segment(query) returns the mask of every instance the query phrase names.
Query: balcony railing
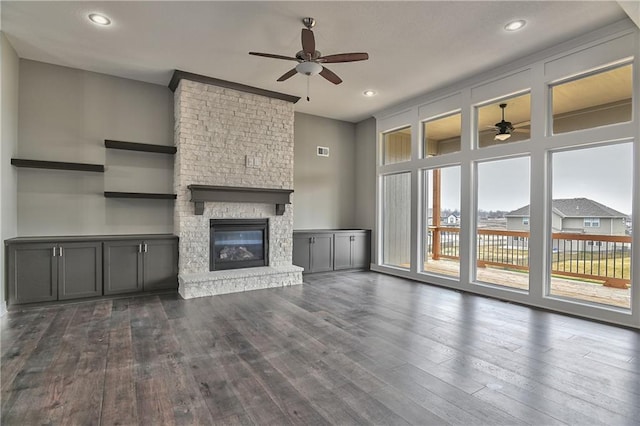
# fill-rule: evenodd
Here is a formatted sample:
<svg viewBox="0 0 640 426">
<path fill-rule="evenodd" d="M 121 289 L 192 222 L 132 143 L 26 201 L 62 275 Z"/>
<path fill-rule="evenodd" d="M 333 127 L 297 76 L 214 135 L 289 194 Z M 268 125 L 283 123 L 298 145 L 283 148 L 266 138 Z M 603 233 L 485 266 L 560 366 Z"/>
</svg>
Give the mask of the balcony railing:
<svg viewBox="0 0 640 426">
<path fill-rule="evenodd" d="M 619 236 L 584 234 L 552 233 L 552 248 L 551 269 L 553 275 L 575 277 L 602 283 L 607 286 L 622 288 L 628 288 L 631 282 L 631 236 Z M 529 270 L 529 232 L 488 229 L 477 229 L 477 263 L 479 267 L 493 266 L 516 270 Z M 444 259 L 459 259 L 459 227 L 429 227 L 427 246 L 427 253 L 433 260 Z"/>
</svg>

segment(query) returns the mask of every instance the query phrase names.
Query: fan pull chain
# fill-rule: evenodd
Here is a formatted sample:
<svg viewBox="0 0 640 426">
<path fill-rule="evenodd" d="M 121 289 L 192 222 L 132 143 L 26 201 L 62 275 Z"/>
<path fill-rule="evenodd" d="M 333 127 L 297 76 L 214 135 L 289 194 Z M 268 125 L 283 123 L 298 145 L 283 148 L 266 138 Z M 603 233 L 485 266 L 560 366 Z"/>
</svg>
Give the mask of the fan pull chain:
<svg viewBox="0 0 640 426">
<path fill-rule="evenodd" d="M 307 76 L 307 95 L 306 99 L 309 103 L 310 99 L 309 94 L 310 78 L 308 74 Z"/>
</svg>

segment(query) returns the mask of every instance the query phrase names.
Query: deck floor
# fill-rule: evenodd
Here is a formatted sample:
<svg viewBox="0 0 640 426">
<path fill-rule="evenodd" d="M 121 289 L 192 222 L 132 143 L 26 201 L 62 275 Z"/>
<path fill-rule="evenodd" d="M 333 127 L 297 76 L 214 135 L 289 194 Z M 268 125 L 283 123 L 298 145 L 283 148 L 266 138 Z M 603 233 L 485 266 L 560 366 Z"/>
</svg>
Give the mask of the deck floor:
<svg viewBox="0 0 640 426">
<path fill-rule="evenodd" d="M 551 283 L 551 295 L 572 298 L 612 306 L 630 309 L 631 289 L 622 289 L 581 281 L 577 279 L 567 279 L 554 276 Z M 518 289 L 528 289 L 529 283 L 529 273 L 513 271 L 493 267 L 477 268 L 477 280 L 481 282 L 490 283 Z M 435 261 L 431 260 L 425 264 L 425 271 L 450 276 L 459 276 L 459 262 L 442 259 Z"/>
<path fill-rule="evenodd" d="M 3 425 L 209 425 L 213 424 L 264 425 L 372 424 L 377 425 L 632 425 L 640 419 L 640 332 L 543 311 L 371 272 L 349 272 L 305 276 L 305 285 L 185 300 L 175 294 L 153 295 L 10 310 L 1 320 L 1 421 Z"/>
</svg>

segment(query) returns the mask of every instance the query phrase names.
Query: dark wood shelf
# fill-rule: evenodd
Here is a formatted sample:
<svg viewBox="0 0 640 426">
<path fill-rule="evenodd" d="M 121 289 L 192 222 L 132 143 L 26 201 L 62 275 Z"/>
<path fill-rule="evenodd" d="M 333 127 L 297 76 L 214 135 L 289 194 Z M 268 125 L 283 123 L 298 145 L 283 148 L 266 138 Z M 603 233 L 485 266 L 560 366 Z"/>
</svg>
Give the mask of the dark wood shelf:
<svg viewBox="0 0 640 426">
<path fill-rule="evenodd" d="M 112 140 L 105 140 L 104 142 L 106 148 L 115 149 L 135 151 L 146 152 L 169 154 L 175 154 L 177 150 L 175 146 L 149 144 Z"/>
<path fill-rule="evenodd" d="M 103 173 L 105 169 L 104 165 L 98 164 L 76 163 L 52 161 L 32 160 L 12 158 L 11 160 L 11 164 L 17 167 L 46 169 L 59 170 L 79 171 L 98 172 Z"/>
<path fill-rule="evenodd" d="M 162 193 L 146 193 L 124 192 L 112 192 L 104 191 L 104 198 L 116 198 L 139 199 L 176 199 L 176 194 Z"/>
<path fill-rule="evenodd" d="M 188 188 L 191 192 L 191 200 L 195 205 L 195 215 L 202 215 L 204 211 L 204 202 L 233 202 L 274 204 L 276 209 L 276 215 L 283 215 L 285 210 L 285 205 L 290 203 L 290 196 L 293 190 L 289 189 L 237 187 L 202 185 L 188 185 Z"/>
</svg>

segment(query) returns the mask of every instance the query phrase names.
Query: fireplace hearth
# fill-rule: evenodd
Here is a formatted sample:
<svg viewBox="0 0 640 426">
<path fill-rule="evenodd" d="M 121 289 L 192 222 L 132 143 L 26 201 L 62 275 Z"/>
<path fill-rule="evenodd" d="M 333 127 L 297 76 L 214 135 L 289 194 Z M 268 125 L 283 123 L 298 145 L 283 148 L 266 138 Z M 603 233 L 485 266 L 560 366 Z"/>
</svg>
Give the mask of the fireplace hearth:
<svg viewBox="0 0 640 426">
<path fill-rule="evenodd" d="M 268 266 L 268 245 L 269 236 L 268 219 L 210 219 L 210 271 Z"/>
</svg>

